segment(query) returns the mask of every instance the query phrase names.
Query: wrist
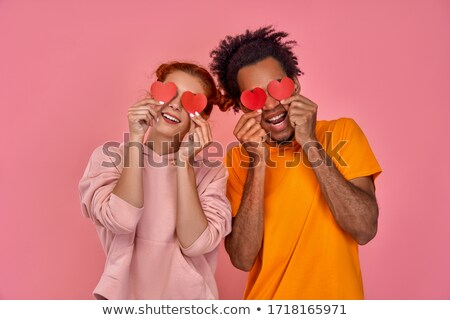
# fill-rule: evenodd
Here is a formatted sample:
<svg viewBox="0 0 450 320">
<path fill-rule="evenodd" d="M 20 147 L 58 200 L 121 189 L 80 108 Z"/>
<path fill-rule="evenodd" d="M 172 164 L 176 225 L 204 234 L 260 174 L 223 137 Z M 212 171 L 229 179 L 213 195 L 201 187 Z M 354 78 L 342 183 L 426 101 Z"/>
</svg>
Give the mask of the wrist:
<svg viewBox="0 0 450 320">
<path fill-rule="evenodd" d="M 307 153 L 309 153 L 310 149 L 312 151 L 318 151 L 322 149 L 323 149 L 321 143 L 315 138 L 311 139 L 309 139 L 304 141 L 301 145 L 302 149 Z"/>
<path fill-rule="evenodd" d="M 248 162 L 248 168 L 247 166 L 248 171 L 253 173 L 260 174 L 265 174 L 266 166 L 266 164 L 264 160 L 260 158 L 260 159 Z"/>
<path fill-rule="evenodd" d="M 320 143 L 321 142 L 311 140 L 306 143 L 305 143 L 304 147 L 302 147 L 305 155 L 312 168 L 317 168 L 321 166 L 322 164 L 326 162 L 326 155 L 325 151 Z"/>
<path fill-rule="evenodd" d="M 144 137 L 146 136 L 142 134 L 138 134 L 130 133 L 129 136 L 129 140 L 127 141 L 132 142 L 133 142 L 137 143 L 135 142 L 143 143 L 144 141 Z"/>
<path fill-rule="evenodd" d="M 194 157 L 190 157 L 184 156 L 177 154 L 176 159 L 175 158 L 177 169 L 182 169 L 184 170 L 193 167 Z"/>
</svg>

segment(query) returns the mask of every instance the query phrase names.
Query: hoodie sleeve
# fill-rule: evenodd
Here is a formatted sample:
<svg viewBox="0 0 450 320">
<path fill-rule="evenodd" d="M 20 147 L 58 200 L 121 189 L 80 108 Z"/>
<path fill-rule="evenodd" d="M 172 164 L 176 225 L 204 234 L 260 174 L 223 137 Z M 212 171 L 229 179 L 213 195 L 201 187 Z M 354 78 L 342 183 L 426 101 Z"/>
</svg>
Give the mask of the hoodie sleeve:
<svg viewBox="0 0 450 320">
<path fill-rule="evenodd" d="M 210 252 L 217 248 L 223 238 L 231 232 L 231 211 L 229 202 L 225 195 L 227 179 L 228 175 L 227 171 L 222 164 L 215 168 L 209 168 L 203 167 L 199 170 L 202 171 L 208 171 L 204 177 L 197 180 L 197 187 L 199 191 L 199 196 L 202 207 L 208 221 L 208 225 L 204 231 L 189 247 L 185 248 L 180 244 L 181 249 L 184 254 L 191 257 L 205 254 Z M 196 175 L 202 175 L 199 171 Z"/>
<path fill-rule="evenodd" d="M 111 147 L 99 146 L 93 153 L 78 186 L 80 195 L 81 204 L 81 208 L 84 215 L 92 220 L 95 224 L 100 225 L 115 234 L 125 234 L 134 232 L 144 209 L 133 206 L 113 193 L 112 192 L 120 177 L 122 169 L 122 163 L 123 149 L 116 147 Z"/>
</svg>

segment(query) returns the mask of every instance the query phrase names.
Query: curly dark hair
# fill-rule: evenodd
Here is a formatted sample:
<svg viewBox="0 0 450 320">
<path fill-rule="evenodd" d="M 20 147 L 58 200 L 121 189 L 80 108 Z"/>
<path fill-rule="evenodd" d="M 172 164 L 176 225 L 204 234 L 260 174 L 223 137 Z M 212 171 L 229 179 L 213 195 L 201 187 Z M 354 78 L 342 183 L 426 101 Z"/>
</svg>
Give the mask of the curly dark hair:
<svg viewBox="0 0 450 320">
<path fill-rule="evenodd" d="M 304 73 L 298 68 L 298 60 L 291 49 L 298 43 L 292 40 L 282 42 L 289 34 L 285 32 L 276 32 L 272 25 L 252 31 L 248 30 L 244 33 L 233 37 L 228 36 L 220 42 L 219 46 L 210 52 L 210 57 L 213 59 L 210 65 L 211 72 L 218 78 L 220 88 L 223 89 L 225 94 L 235 102 L 233 108 L 237 113 L 240 109 L 237 102 L 240 96 L 240 90 L 237 83 L 237 75 L 239 70 L 248 65 L 254 64 L 268 57 L 273 57 L 280 63 L 288 77 L 300 76 Z"/>
</svg>

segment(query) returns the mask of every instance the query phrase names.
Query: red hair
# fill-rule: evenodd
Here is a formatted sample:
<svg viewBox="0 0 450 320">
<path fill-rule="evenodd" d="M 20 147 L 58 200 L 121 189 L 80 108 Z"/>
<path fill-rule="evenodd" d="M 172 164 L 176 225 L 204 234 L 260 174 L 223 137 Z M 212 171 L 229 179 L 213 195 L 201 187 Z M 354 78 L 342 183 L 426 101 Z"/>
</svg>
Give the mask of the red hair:
<svg viewBox="0 0 450 320">
<path fill-rule="evenodd" d="M 175 71 L 181 71 L 191 75 L 197 78 L 202 82 L 206 97 L 208 102 L 206 107 L 201 113 L 209 116 L 211 113 L 214 105 L 217 105 L 221 111 L 225 111 L 229 109 L 234 103 L 232 100 L 222 95 L 220 91 L 215 84 L 214 80 L 210 74 L 206 69 L 195 64 L 184 62 L 170 62 L 161 65 L 157 68 L 156 72 L 156 76 L 159 81 L 165 81 L 166 77 L 171 73 Z"/>
</svg>

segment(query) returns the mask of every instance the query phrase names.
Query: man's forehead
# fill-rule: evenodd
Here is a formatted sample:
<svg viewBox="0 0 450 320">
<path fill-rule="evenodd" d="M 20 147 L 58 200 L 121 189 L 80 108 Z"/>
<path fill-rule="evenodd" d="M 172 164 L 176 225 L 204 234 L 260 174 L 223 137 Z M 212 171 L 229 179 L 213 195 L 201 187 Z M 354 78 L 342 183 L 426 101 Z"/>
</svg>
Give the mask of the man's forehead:
<svg viewBox="0 0 450 320">
<path fill-rule="evenodd" d="M 240 69 L 237 75 L 237 80 L 239 87 L 242 91 L 246 90 L 250 90 L 256 87 L 266 88 L 269 82 L 275 79 L 280 79 L 286 75 L 280 63 L 276 59 L 269 57 L 262 60 L 251 65 L 248 65 Z"/>
</svg>

